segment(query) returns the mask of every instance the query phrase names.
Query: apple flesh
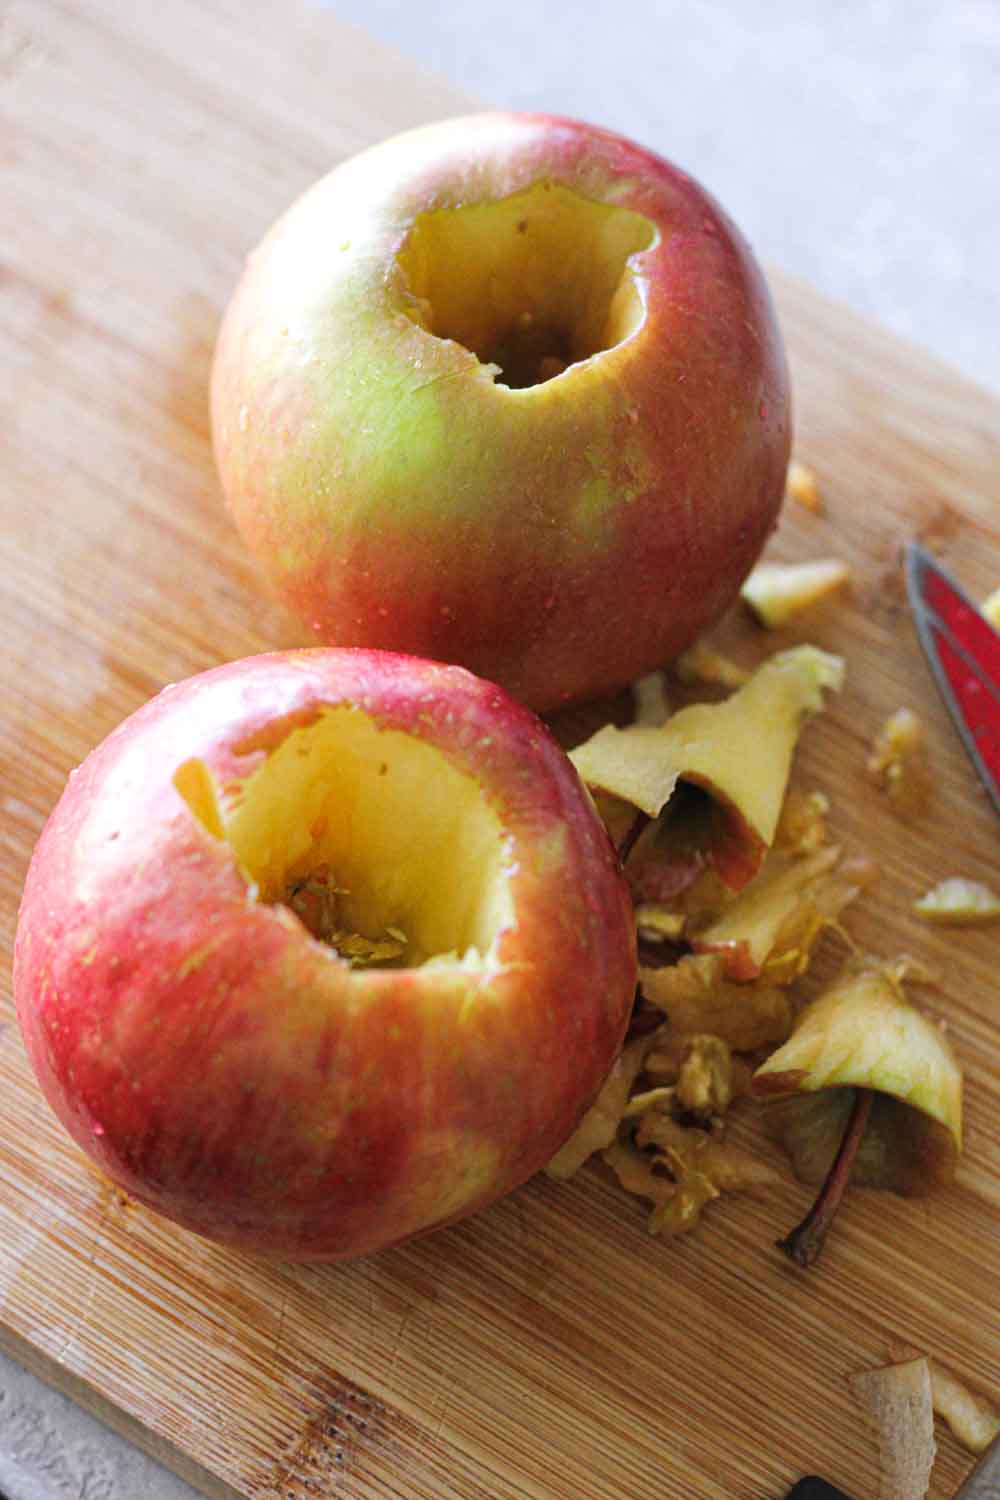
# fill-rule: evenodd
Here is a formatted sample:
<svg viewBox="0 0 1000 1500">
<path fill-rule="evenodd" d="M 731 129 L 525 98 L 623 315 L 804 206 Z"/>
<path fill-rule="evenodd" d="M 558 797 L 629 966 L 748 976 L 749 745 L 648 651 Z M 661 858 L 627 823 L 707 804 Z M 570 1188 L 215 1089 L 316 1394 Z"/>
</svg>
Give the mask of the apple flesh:
<svg viewBox="0 0 1000 1500">
<path fill-rule="evenodd" d="M 545 116 L 492 113 L 441 123 L 396 137 L 340 166 L 293 205 L 251 257 L 223 321 L 212 375 L 212 421 L 218 469 L 233 517 L 276 591 L 325 642 L 388 648 L 465 664 L 539 710 L 604 692 L 661 665 L 689 645 L 732 602 L 776 521 L 790 445 L 789 383 L 783 348 L 764 280 L 746 243 L 716 203 L 686 174 L 637 144 L 583 123 Z"/>
<path fill-rule="evenodd" d="M 373 1251 L 471 1213 L 518 1185 L 555 1154 L 599 1089 L 620 1047 L 633 1000 L 637 965 L 629 897 L 606 832 L 568 760 L 535 716 L 465 670 L 378 652 L 322 649 L 236 661 L 166 690 L 116 730 L 72 777 L 38 844 L 27 878 L 15 948 L 15 996 L 26 1045 L 47 1099 L 79 1145 L 130 1194 L 191 1230 L 233 1245 L 290 1258 L 334 1259 Z M 334 906 L 350 957 L 312 933 L 301 895 L 310 885 Z"/>
</svg>

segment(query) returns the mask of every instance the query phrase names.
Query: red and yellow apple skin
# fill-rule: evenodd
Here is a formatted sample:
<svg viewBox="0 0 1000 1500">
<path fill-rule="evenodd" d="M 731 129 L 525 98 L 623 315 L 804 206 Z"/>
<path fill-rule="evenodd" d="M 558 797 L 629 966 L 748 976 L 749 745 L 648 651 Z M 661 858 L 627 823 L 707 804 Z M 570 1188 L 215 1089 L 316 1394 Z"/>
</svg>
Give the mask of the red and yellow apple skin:
<svg viewBox="0 0 1000 1500">
<path fill-rule="evenodd" d="M 600 1086 L 621 1044 L 635 990 L 636 956 L 629 899 L 611 845 L 575 772 L 541 723 L 500 691 L 462 670 L 379 652 L 316 649 L 236 661 L 166 690 L 121 725 L 72 776 L 41 837 L 27 876 L 15 948 L 15 995 L 23 1035 L 42 1090 L 69 1133 L 98 1166 L 136 1198 L 190 1230 L 244 1249 L 298 1259 L 337 1259 L 376 1250 L 481 1209 L 539 1169 L 566 1138 Z M 200 757 L 226 806 L 285 737 L 335 704 L 357 707 L 382 730 L 417 737 L 474 779 L 502 829 L 514 920 L 499 933 L 487 965 L 352 970 L 327 945 L 312 938 L 286 906 L 257 901 L 228 844 L 208 831 L 173 785 L 178 767 Z"/>
<path fill-rule="evenodd" d="M 221 326 L 212 381 L 213 434 L 218 469 L 233 517 L 276 591 L 324 641 L 393 649 L 465 664 L 540 711 L 614 687 L 673 658 L 729 606 L 774 525 L 782 496 L 791 436 L 789 382 L 783 347 L 766 285 L 746 242 L 712 198 L 687 175 L 637 144 L 579 122 L 540 115 L 490 113 L 426 127 L 388 141 L 339 166 L 291 207 L 250 259 Z M 628 260 L 643 319 L 631 335 L 542 383 L 517 391 L 495 382 L 468 347 L 420 327 L 398 256 L 420 213 L 507 198 L 545 181 L 645 216 L 655 229 L 654 243 Z"/>
</svg>

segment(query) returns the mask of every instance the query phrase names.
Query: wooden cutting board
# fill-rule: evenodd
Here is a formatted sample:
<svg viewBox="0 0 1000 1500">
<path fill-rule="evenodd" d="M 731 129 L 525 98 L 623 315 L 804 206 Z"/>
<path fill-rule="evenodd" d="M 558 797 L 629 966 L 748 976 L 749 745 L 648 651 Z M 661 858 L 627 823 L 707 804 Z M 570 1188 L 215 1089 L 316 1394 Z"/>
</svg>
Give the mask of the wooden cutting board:
<svg viewBox="0 0 1000 1500">
<path fill-rule="evenodd" d="M 1000 582 L 1000 404 L 965 381 L 782 277 L 774 281 L 795 370 L 799 454 L 819 472 L 828 507 L 818 519 L 793 506 L 774 545 L 779 557 L 845 556 L 855 569 L 851 597 L 779 641 L 810 637 L 848 657 L 849 688 L 804 743 L 800 781 L 828 791 L 836 837 L 882 862 L 882 882 L 851 927 L 881 953 L 909 950 L 941 968 L 944 986 L 926 1000 L 946 1021 L 967 1068 L 968 1146 L 956 1187 L 925 1202 L 854 1192 L 821 1266 L 803 1276 L 773 1250 L 773 1239 L 802 1213 L 808 1194 L 792 1181 L 762 1203 L 734 1198 L 715 1206 L 699 1232 L 675 1244 L 648 1238 L 641 1209 L 593 1168 L 565 1187 L 539 1179 L 473 1222 L 371 1260 L 330 1269 L 263 1264 L 195 1240 L 130 1203 L 98 1178 L 52 1120 L 32 1081 L 13 1018 L 7 978 L 19 889 L 32 846 L 68 772 L 119 720 L 165 683 L 228 658 L 297 640 L 288 619 L 265 603 L 219 499 L 209 448 L 205 387 L 218 316 L 245 254 L 285 202 L 340 157 L 402 127 L 465 107 L 459 97 L 321 13 L 254 0 L 126 6 L 111 0 L 13 0 L 0 23 L 0 141 L 5 229 L 0 272 L 0 430 L 3 434 L 0 605 L 5 660 L 0 720 L 3 987 L 0 1045 L 0 1332 L 5 1347 L 213 1495 L 435 1500 L 771 1500 L 805 1469 L 819 1469 L 860 1499 L 876 1491 L 874 1450 L 844 1385 L 847 1372 L 881 1360 L 894 1336 L 932 1352 L 1000 1402 L 1000 1051 L 994 934 L 926 931 L 907 912 L 916 893 L 951 872 L 999 882 L 995 821 L 931 689 L 902 597 L 898 554 L 905 537 L 924 536 L 978 597 Z M 937 784 L 934 812 L 917 828 L 900 823 L 864 775 L 867 746 L 886 713 L 905 702 L 927 717 Z M 945 1435 L 931 1495 L 945 1498 L 970 1462 Z M 775 644 L 736 619 L 727 634 L 747 663 Z"/>
</svg>

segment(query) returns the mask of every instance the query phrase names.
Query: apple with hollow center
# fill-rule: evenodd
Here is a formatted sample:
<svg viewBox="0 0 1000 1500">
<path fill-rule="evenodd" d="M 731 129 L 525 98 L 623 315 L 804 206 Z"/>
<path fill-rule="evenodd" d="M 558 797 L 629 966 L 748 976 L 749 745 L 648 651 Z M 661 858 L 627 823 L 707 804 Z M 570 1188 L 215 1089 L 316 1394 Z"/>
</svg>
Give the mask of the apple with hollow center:
<svg viewBox="0 0 1000 1500">
<path fill-rule="evenodd" d="M 332 1259 L 373 1251 L 480 1209 L 540 1168 L 568 1136 L 602 1083 L 621 1044 L 637 981 L 631 903 L 610 842 L 572 766 L 538 719 L 499 690 L 461 669 L 368 650 L 317 649 L 235 661 L 165 691 L 120 726 L 73 775 L 39 842 L 26 880 L 15 949 L 15 997 L 27 1047 L 47 1099 L 79 1145 L 128 1192 L 190 1229 L 233 1245 L 292 1258 Z"/>
<path fill-rule="evenodd" d="M 463 663 L 539 710 L 598 694 L 662 664 L 685 647 L 729 606 L 777 519 L 790 445 L 789 386 L 783 348 L 765 283 L 746 243 L 713 199 L 685 173 L 624 138 L 578 122 L 539 115 L 489 113 L 422 128 L 387 141 L 340 166 L 293 205 L 250 258 L 220 330 L 212 379 L 213 435 L 221 481 L 236 522 L 278 593 L 326 642 L 381 647 Z"/>
</svg>

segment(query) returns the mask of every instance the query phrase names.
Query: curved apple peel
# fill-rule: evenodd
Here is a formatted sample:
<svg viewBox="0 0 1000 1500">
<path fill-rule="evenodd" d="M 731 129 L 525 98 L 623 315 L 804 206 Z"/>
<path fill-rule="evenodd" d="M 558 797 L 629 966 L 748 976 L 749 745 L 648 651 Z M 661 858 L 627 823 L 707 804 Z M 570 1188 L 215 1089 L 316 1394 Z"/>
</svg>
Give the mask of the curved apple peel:
<svg viewBox="0 0 1000 1500">
<path fill-rule="evenodd" d="M 932 1388 L 928 1360 L 919 1358 L 898 1364 L 856 1373 L 848 1377 L 849 1388 L 865 1413 L 878 1441 L 881 1478 L 880 1495 L 899 1500 L 925 1500 L 935 1456 Z"/>
<path fill-rule="evenodd" d="M 570 758 L 591 790 L 624 799 L 652 819 L 659 818 L 682 784 L 702 789 L 723 814 L 710 851 L 712 863 L 725 884 L 738 891 L 754 877 L 775 838 L 796 744 L 805 721 L 823 707 L 823 690 L 840 690 L 845 669 L 841 659 L 806 644 L 772 656 L 729 698 L 716 704 L 693 704 L 677 712 L 660 727 L 634 725 L 621 729 L 609 724 L 572 752 Z"/>
<path fill-rule="evenodd" d="M 659 818 L 653 821 L 643 812 L 635 813 L 639 836 L 627 846 L 630 859 L 626 873 L 635 905 L 652 904 L 685 913 L 685 920 L 694 913 L 715 912 L 730 898 L 730 891 L 717 870 L 720 858 L 725 862 L 726 852 L 744 857 L 738 834 L 734 837 L 726 813 L 711 796 L 691 783 L 682 782 Z"/>
<path fill-rule="evenodd" d="M 807 970 L 816 941 L 828 927 L 839 931 L 839 916 L 878 876 L 878 867 L 864 857 L 841 861 L 839 849 L 831 846 L 804 856 L 771 849 L 758 876 L 708 925 L 688 935 L 695 953 L 720 953 L 728 977 L 743 982 L 763 977 L 776 984 L 789 984 Z"/>
<path fill-rule="evenodd" d="M 813 905 L 821 883 L 839 862 L 840 850 L 832 845 L 804 858 L 771 851 L 758 875 L 718 917 L 690 939 L 695 953 L 718 953 L 722 956 L 727 977 L 739 981 L 748 981 L 759 977 L 777 947 L 782 930 L 802 909 Z"/>
<path fill-rule="evenodd" d="M 797 1177 L 806 1182 L 824 1182 L 823 1197 L 832 1186 L 845 1133 L 857 1117 L 859 1099 L 870 1092 L 870 1107 L 846 1170 L 856 1184 L 892 1190 L 905 1196 L 920 1196 L 951 1180 L 962 1144 L 962 1077 L 958 1063 L 941 1029 L 906 1001 L 900 967 L 869 962 L 848 964 L 837 980 L 805 1008 L 791 1037 L 756 1071 L 750 1088 L 758 1098 L 769 1101 L 768 1125 L 789 1154 Z"/>
<path fill-rule="evenodd" d="M 754 1094 L 765 1099 L 791 1094 L 813 1094 L 838 1088 L 870 1088 L 902 1106 L 914 1116 L 914 1122 L 927 1121 L 935 1134 L 942 1129 L 954 1148 L 950 1154 L 956 1159 L 962 1144 L 962 1074 L 956 1058 L 941 1028 L 909 1003 L 895 967 L 870 962 L 848 963 L 838 978 L 804 1009 L 790 1039 L 767 1059 L 754 1075 Z"/>
<path fill-rule="evenodd" d="M 934 1411 L 942 1417 L 959 1443 L 976 1455 L 984 1453 L 1000 1434 L 1000 1416 L 997 1411 L 966 1387 L 935 1359 L 927 1358 Z"/>
</svg>

